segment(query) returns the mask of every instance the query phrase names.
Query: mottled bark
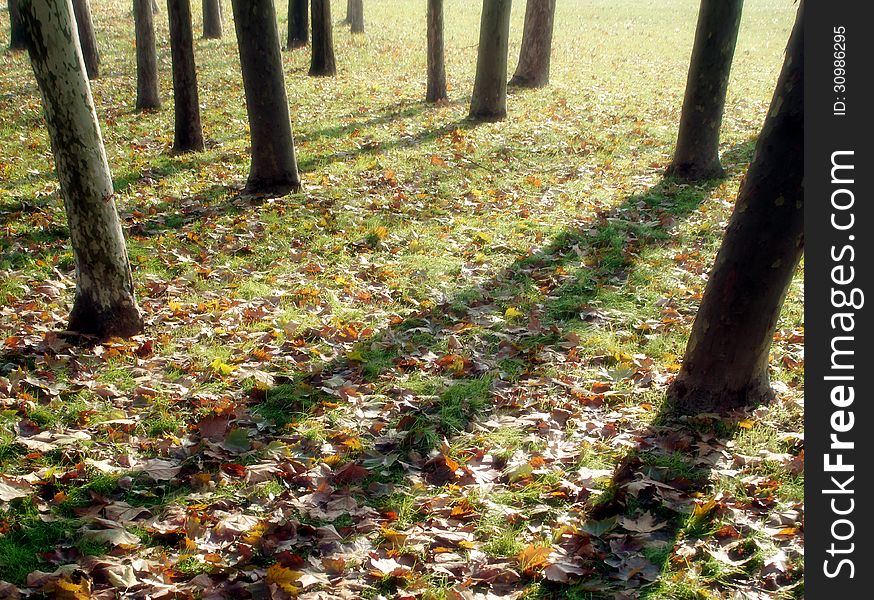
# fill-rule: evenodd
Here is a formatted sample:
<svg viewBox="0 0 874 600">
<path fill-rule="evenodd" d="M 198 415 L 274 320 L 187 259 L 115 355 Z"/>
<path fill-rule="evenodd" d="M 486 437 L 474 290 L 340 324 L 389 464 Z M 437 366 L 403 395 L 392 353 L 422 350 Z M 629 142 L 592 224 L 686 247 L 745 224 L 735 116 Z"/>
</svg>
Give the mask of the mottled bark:
<svg viewBox="0 0 874 600">
<path fill-rule="evenodd" d="M 289 0 L 288 9 L 288 27 L 286 49 L 292 49 L 306 46 L 309 36 L 309 27 L 308 0 Z"/>
<path fill-rule="evenodd" d="M 511 0 L 483 0 L 476 74 L 470 110 L 470 118 L 482 121 L 498 121 L 504 119 L 507 113 L 506 104 L 508 51 Z"/>
<path fill-rule="evenodd" d="M 550 66 L 555 9 L 556 4 L 555 0 L 527 0 L 522 41 L 519 60 L 516 70 L 509 84 L 515 86 L 537 88 L 546 86 L 549 81 Z"/>
<path fill-rule="evenodd" d="M 273 0 L 232 0 L 235 27 L 239 48 L 251 138 L 251 166 L 245 192 L 252 194 L 277 196 L 302 189 L 298 173 L 282 64 L 281 50 Z"/>
<path fill-rule="evenodd" d="M 137 90 L 136 107 L 137 111 L 158 109 L 162 106 L 160 98 L 153 10 L 150 0 L 134 0 L 134 14 L 136 41 L 137 78 Z"/>
<path fill-rule="evenodd" d="M 689 180 L 701 180 L 725 176 L 719 160 L 719 137 L 732 62 L 739 30 L 743 0 L 702 0 L 700 8 L 687 82 L 675 153 L 666 175 Z"/>
<path fill-rule="evenodd" d="M 768 114 L 756 146 L 755 157 L 742 184 L 725 236 L 709 278 L 691 333 L 680 372 L 669 390 L 669 397 L 678 412 L 693 414 L 701 412 L 724 411 L 768 401 L 772 396 L 768 375 L 769 352 L 782 305 L 803 251 L 803 11 L 803 1 L 799 8 L 784 63 Z"/>
<path fill-rule="evenodd" d="M 190 6 L 190 0 L 168 0 L 168 9 L 174 94 L 175 128 L 173 152 L 178 153 L 204 150 L 204 144 L 202 131 L 194 54 Z"/>
<path fill-rule="evenodd" d="M 143 322 L 135 300 L 131 271 L 120 221 L 114 204 L 112 181 L 80 48 L 76 41 L 75 24 L 71 0 L 20 0 L 21 14 L 31 41 L 29 48 L 32 67 L 44 101 L 45 114 L 70 233 L 76 268 L 76 292 L 68 327 L 71 331 L 103 338 L 134 335 L 143 331 Z"/>
<path fill-rule="evenodd" d="M 448 99 L 445 68 L 443 5 L 443 0 L 428 0 L 427 13 L 427 79 L 426 102 L 438 102 Z"/>
<path fill-rule="evenodd" d="M 363 0 L 350 0 L 349 6 L 351 13 L 348 18 L 351 25 L 351 33 L 364 33 L 364 15 Z"/>
<path fill-rule="evenodd" d="M 312 29 L 311 56 L 311 63 L 308 75 L 315 76 L 336 76 L 336 65 L 334 53 L 331 17 L 330 10 L 330 0 L 312 0 L 311 7 Z"/>
<path fill-rule="evenodd" d="M 73 0 L 74 13 L 77 26 L 79 43 L 80 43 L 88 78 L 93 80 L 99 78 L 99 69 L 100 59 L 96 37 L 91 13 L 89 0 Z"/>
<path fill-rule="evenodd" d="M 20 0 L 8 0 L 8 9 L 10 20 L 10 39 L 9 50 L 24 50 L 27 46 L 27 34 L 23 23 L 20 17 L 18 5 Z"/>
<path fill-rule="evenodd" d="M 219 39 L 223 36 L 222 9 L 221 0 L 202 0 L 203 26 L 203 38 L 208 39 Z"/>
</svg>

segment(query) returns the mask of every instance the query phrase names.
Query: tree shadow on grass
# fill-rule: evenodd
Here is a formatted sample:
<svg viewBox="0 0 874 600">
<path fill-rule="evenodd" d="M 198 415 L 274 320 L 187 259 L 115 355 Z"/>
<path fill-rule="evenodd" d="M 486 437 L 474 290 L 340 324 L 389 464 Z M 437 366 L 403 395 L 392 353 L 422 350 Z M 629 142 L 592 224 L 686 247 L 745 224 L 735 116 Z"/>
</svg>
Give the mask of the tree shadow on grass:
<svg viewBox="0 0 874 600">
<path fill-rule="evenodd" d="M 596 215 L 594 221 L 564 231 L 539 251 L 520 259 L 498 275 L 356 344 L 344 357 L 290 377 L 268 392 L 255 410 L 280 425 L 295 427 L 340 401 L 364 395 L 384 398 L 376 417 L 362 419 L 362 438 L 370 437 L 360 461 L 371 473 L 352 491 L 363 503 L 395 511 L 404 497 L 372 498 L 371 493 L 407 481 L 425 480 L 436 494 L 441 484 L 474 484 L 472 470 L 488 459 L 500 471 L 503 491 L 519 496 L 518 506 L 552 515 L 568 511 L 579 519 L 577 532 L 554 541 L 557 548 L 575 547 L 578 554 L 567 554 L 567 561 L 586 574 L 574 593 L 585 594 L 589 590 L 646 587 L 659 577 L 684 526 L 695 495 L 707 488 L 708 474 L 686 456 L 692 449 L 709 461 L 734 431 L 716 420 L 710 430 L 697 422 L 669 423 L 658 413 L 649 424 L 630 431 L 613 430 L 606 437 L 622 436 L 626 451 L 601 495 L 541 476 L 507 476 L 507 457 L 449 456 L 458 436 L 474 434 L 486 419 L 516 418 L 529 435 L 550 426 L 560 429 L 571 419 L 581 428 L 602 427 L 617 404 L 582 381 L 556 380 L 550 369 L 561 363 L 593 368 L 624 368 L 625 357 L 581 356 L 579 339 L 609 327 L 602 314 L 625 285 L 639 252 L 670 241 L 664 225 L 690 216 L 721 180 L 694 186 L 666 180 Z M 727 151 L 724 161 L 730 173 L 736 170 L 735 156 L 746 156 L 748 143 Z M 541 586 L 542 598 L 567 598 L 567 587 Z M 549 443 L 573 443 L 564 431 Z M 557 523 L 547 520 L 527 524 L 558 529 Z M 504 556 L 491 563 L 514 564 L 516 556 Z M 514 320 L 510 308 L 529 318 L 527 322 Z M 531 498 L 526 486 L 539 486 L 540 493 Z"/>
</svg>

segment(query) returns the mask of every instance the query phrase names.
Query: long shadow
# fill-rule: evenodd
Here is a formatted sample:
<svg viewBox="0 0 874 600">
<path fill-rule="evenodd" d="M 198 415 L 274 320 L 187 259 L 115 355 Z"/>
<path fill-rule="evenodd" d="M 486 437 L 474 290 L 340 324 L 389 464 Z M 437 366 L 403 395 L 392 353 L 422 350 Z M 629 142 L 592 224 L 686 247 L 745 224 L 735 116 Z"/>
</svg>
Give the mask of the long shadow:
<svg viewBox="0 0 874 600">
<path fill-rule="evenodd" d="M 562 355 L 568 361 L 579 360 L 567 334 L 598 327 L 597 318 L 589 320 L 608 289 L 619 287 L 634 265 L 634 255 L 648 247 L 668 242 L 670 236 L 661 225 L 691 215 L 721 180 L 693 186 L 666 179 L 642 193 L 633 195 L 614 208 L 598 213 L 592 222 L 562 232 L 540 251 L 520 259 L 482 285 L 468 288 L 435 307 L 408 318 L 359 343 L 344 357 L 283 379 L 260 402 L 256 410 L 281 425 L 297 423 L 303 416 L 314 416 L 337 400 L 328 391 L 340 381 L 355 393 L 388 395 L 389 415 L 371 441 L 362 463 L 374 469 L 390 464 L 396 467 L 364 481 L 370 485 L 391 485 L 408 477 L 397 465 L 407 463 L 431 485 L 457 482 L 441 453 L 461 431 L 469 430 L 476 418 L 499 413 L 514 414 L 529 385 L 542 386 L 549 380 L 539 369 L 544 354 Z M 685 471 L 677 461 L 677 452 L 695 447 L 716 449 L 734 433 L 729 427 L 701 428 L 698 423 L 668 423 L 658 414 L 650 426 L 631 434 L 637 445 L 624 456 L 600 502 L 587 505 L 591 514 L 580 530 L 591 532 L 585 556 L 572 557 L 583 571 L 590 573 L 589 582 L 579 584 L 580 593 L 604 579 L 613 590 L 649 585 L 648 575 L 662 571 L 680 532 L 694 494 L 705 489 L 708 479 L 689 465 Z M 642 535 L 622 526 L 622 515 L 631 521 L 652 510 L 663 521 L 657 535 L 646 534 L 668 550 L 641 564 Z M 508 305 L 536 315 L 527 325 L 507 326 L 511 333 L 500 338 L 487 326 L 504 316 Z M 421 388 L 422 383 L 387 387 L 389 382 L 423 370 L 444 378 L 444 385 Z M 735 173 L 751 150 L 752 141 L 732 148 L 722 157 L 729 173 Z M 541 588 L 543 598 L 568 598 L 566 586 L 551 587 L 548 583 Z M 569 506 L 556 489 L 554 494 L 534 500 L 558 509 Z M 535 290 L 546 300 L 536 306 L 525 306 L 525 298 Z M 367 504 L 371 488 L 362 486 L 356 493 Z M 314 331 L 301 333 L 302 338 L 321 335 Z M 505 461 L 495 459 L 495 466 L 501 469 Z"/>
<path fill-rule="evenodd" d="M 276 379 L 278 385 L 264 392 L 253 389 L 255 410 L 277 426 L 274 431 L 287 431 L 284 426 L 328 411 L 338 398 L 330 392 L 357 395 L 378 393 L 387 399 L 378 417 L 383 423 L 359 434 L 369 438 L 359 459 L 370 474 L 361 481 L 334 474 L 334 484 L 346 486 L 364 504 L 392 510 L 393 496 L 383 497 L 386 488 L 409 479 L 412 472 L 433 486 L 460 481 L 455 469 L 448 468 L 441 449 L 480 417 L 497 413 L 518 414 L 531 387 L 565 395 L 560 414 L 575 410 L 582 421 L 604 415 L 599 411 L 580 413 L 579 401 L 542 371 L 543 355 L 560 356 L 565 361 L 595 359 L 577 356 L 568 335 L 601 327 L 595 312 L 634 268 L 635 256 L 646 248 L 670 242 L 664 224 L 691 216 L 720 181 L 693 186 L 665 180 L 557 236 L 542 249 L 520 259 L 485 282 L 462 290 L 451 298 L 372 335 L 363 334 L 344 356 L 323 364 L 302 363 L 306 369 Z M 640 564 L 640 537 L 619 518 L 635 519 L 643 512 L 653 512 L 664 523 L 656 537 L 669 550 L 675 544 L 686 515 L 677 506 L 689 507 L 693 493 L 705 488 L 708 480 L 697 476 L 694 464 L 683 473 L 675 455 L 717 446 L 732 434 L 731 428 L 699 422 L 671 423 L 657 415 L 651 425 L 631 434 L 636 443 L 616 469 L 607 493 L 588 505 L 588 519 L 579 526 L 587 537 L 586 552 L 570 557 L 585 575 L 581 590 L 604 583 L 610 589 L 645 586 L 647 569 L 662 570 L 670 552 Z M 577 505 L 585 496 L 570 497 L 547 493 L 531 501 L 561 511 Z M 726 151 L 722 160 L 731 174 L 751 152 L 751 141 Z M 295 334 L 304 342 L 327 334 L 355 338 L 359 332 L 301 331 Z M 424 372 L 434 376 L 424 385 L 394 384 L 406 374 Z M 528 322 L 507 323 L 509 306 L 530 315 Z M 566 598 L 566 589 L 543 586 L 543 597 Z M 25 350 L 4 356 L 8 362 L 24 364 L 30 354 Z M 451 124 L 424 134 L 435 137 L 459 125 Z M 300 487 L 316 486 L 301 480 Z"/>
</svg>

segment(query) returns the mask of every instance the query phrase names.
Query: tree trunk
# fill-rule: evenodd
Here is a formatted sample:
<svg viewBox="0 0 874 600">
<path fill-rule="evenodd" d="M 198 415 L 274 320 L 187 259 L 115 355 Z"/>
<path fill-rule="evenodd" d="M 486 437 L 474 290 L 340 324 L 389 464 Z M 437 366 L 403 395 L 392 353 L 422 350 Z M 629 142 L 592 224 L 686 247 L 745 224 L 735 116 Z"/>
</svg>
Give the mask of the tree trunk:
<svg viewBox="0 0 874 600">
<path fill-rule="evenodd" d="M 353 10 L 352 7 L 353 0 L 347 0 L 346 5 L 346 15 L 344 19 L 339 24 L 350 24 L 352 20 L 352 14 Z"/>
<path fill-rule="evenodd" d="M 508 50 L 511 0 L 483 0 L 476 74 L 470 110 L 470 118 L 482 121 L 502 121 L 507 115 L 506 106 Z"/>
<path fill-rule="evenodd" d="M 427 13 L 427 81 L 426 102 L 440 102 L 448 99 L 445 68 L 444 47 L 443 0 L 428 0 Z"/>
<path fill-rule="evenodd" d="M 99 78 L 99 68 L 100 58 L 90 8 L 89 0 L 73 0 L 73 6 L 78 32 L 78 36 L 87 72 L 88 78 L 93 80 Z"/>
<path fill-rule="evenodd" d="M 203 24 L 203 38 L 208 39 L 220 39 L 223 33 L 222 18 L 222 11 L 221 0 L 202 0 Z"/>
<path fill-rule="evenodd" d="M 129 337 L 143 331 L 143 321 L 135 300 L 131 271 L 121 225 L 114 202 L 112 181 L 82 56 L 76 37 L 73 10 L 70 0 L 20 0 L 21 15 L 33 42 L 30 46 L 31 63 L 41 92 L 62 196 L 64 201 L 76 267 L 76 293 L 67 329 L 103 339 L 114 336 Z"/>
<path fill-rule="evenodd" d="M 137 88 L 136 111 L 160 109 L 161 105 L 158 74 L 153 9 L 152 11 L 151 0 L 134 0 L 134 14 L 136 38 Z"/>
<path fill-rule="evenodd" d="M 330 9 L 330 0 L 312 0 L 311 9 L 312 26 L 311 63 L 309 71 L 309 76 L 336 76 L 336 66 L 334 53 Z"/>
<path fill-rule="evenodd" d="M 250 171 L 246 187 L 246 193 L 261 195 L 280 196 L 292 191 L 297 192 L 302 188 L 298 173 L 282 64 L 280 43 L 273 0 L 232 0 L 235 27 L 239 48 L 250 130 L 252 153 Z"/>
<path fill-rule="evenodd" d="M 151 0 L 152 7 L 153 13 L 160 13 L 160 8 L 158 3 L 157 0 Z"/>
<path fill-rule="evenodd" d="M 363 0 L 350 0 L 349 7 L 351 10 L 350 20 L 351 26 L 351 33 L 364 33 L 364 15 Z"/>
<path fill-rule="evenodd" d="M 196 71 L 194 56 L 190 6 L 190 0 L 168 0 L 168 11 L 173 79 L 175 118 L 175 128 L 173 152 L 178 153 L 204 150 L 204 144 L 201 123 Z"/>
<path fill-rule="evenodd" d="M 555 8 L 556 4 L 555 0 L 527 0 L 523 34 L 519 60 L 515 73 L 509 84 L 515 86 L 537 88 L 546 86 L 549 81 L 551 51 L 554 23 Z"/>
<path fill-rule="evenodd" d="M 702 0 L 700 8 L 687 82 L 675 153 L 666 175 L 693 181 L 725 176 L 719 160 L 719 137 L 731 67 L 739 30 L 743 0 Z"/>
<path fill-rule="evenodd" d="M 701 412 L 724 411 L 768 401 L 772 396 L 768 375 L 768 356 L 781 307 L 803 251 L 803 20 L 804 4 L 802 0 L 788 47 L 785 60 L 769 111 L 756 146 L 755 158 L 746 175 L 694 323 L 680 372 L 669 390 L 669 397 L 678 412 L 694 414 Z"/>
<path fill-rule="evenodd" d="M 289 0 L 288 11 L 288 24 L 287 49 L 292 49 L 306 46 L 309 37 L 308 14 L 308 0 Z"/>
<path fill-rule="evenodd" d="M 19 13 L 19 4 L 20 0 L 8 0 L 8 9 L 10 20 L 10 41 L 9 50 L 24 50 L 27 46 L 27 33 Z"/>
</svg>

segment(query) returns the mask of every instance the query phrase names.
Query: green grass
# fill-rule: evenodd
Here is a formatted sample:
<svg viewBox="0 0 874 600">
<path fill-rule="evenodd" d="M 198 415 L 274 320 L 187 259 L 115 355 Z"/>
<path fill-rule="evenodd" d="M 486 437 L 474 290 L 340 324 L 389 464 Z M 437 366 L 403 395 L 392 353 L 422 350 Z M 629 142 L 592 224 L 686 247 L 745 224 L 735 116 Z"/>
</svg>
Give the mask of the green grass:
<svg viewBox="0 0 874 600">
<path fill-rule="evenodd" d="M 580 469 L 612 469 L 626 454 L 641 459 L 641 472 L 663 481 L 687 479 L 710 497 L 719 491 L 752 501 L 739 478 L 712 477 L 694 468 L 686 453 L 627 448 L 599 430 L 605 420 L 630 439 L 660 416 L 665 385 L 683 351 L 701 291 L 770 100 L 796 6 L 782 0 L 747 0 L 727 99 L 721 148 L 727 179 L 696 186 L 661 179 L 675 141 L 698 5 L 696 0 L 648 4 L 627 0 L 558 3 L 550 86 L 538 91 L 511 90 L 506 122 L 476 125 L 466 119 L 476 56 L 479 10 L 460 0 L 446 0 L 446 54 L 450 104 L 425 105 L 424 2 L 368 0 L 366 35 L 354 36 L 337 24 L 334 33 L 339 74 L 331 79 L 307 78 L 308 51 L 282 52 L 304 194 L 252 203 L 237 194 L 249 171 L 247 119 L 234 32 L 228 17 L 223 40 L 200 40 L 200 4 L 193 3 L 195 48 L 206 152 L 172 157 L 173 117 L 166 15 L 156 20 L 163 110 L 140 115 L 133 111 L 132 23 L 128 3 L 91 0 L 103 64 L 92 90 L 129 248 L 136 291 L 148 322 L 153 355 L 121 346 L 56 353 L 42 349 L 44 329 L 63 329 L 74 290 L 74 265 L 40 102 L 26 55 L 0 52 L 0 309 L 0 339 L 22 335 L 22 348 L 0 346 L 0 376 L 16 370 L 75 389 L 55 397 L 26 385 L 0 414 L 0 469 L 13 476 L 43 470 L 67 500 L 44 509 L 45 523 L 29 512 L 9 512 L 10 533 L 0 537 L 0 562 L 17 584 L 41 564 L 37 554 L 70 541 L 75 510 L 89 504 L 92 493 L 162 512 L 178 504 L 209 515 L 214 506 L 262 515 L 312 489 L 299 473 L 316 468 L 329 484 L 330 469 L 353 462 L 395 460 L 342 487 L 382 515 L 376 520 L 400 531 L 434 524 L 433 498 L 471 499 L 479 544 L 491 556 L 510 559 L 535 536 L 501 518 L 504 508 L 519 511 L 547 533 L 617 498 L 609 477 L 592 484 L 603 495 L 585 505 L 551 493 Z M 802 368 L 793 365 L 801 347 L 788 339 L 803 326 L 803 295 L 798 274 L 779 322 L 771 370 L 788 397 L 746 429 L 716 420 L 689 423 L 696 431 L 734 439 L 733 452 L 755 457 L 762 451 L 797 454 L 801 447 L 780 433 L 801 430 Z M 559 447 L 577 452 L 573 459 L 520 479 L 502 476 L 485 499 L 455 481 L 433 486 L 422 480 L 421 465 L 439 451 L 465 467 L 484 457 L 495 458 L 499 471 L 520 455 L 549 457 Z M 702 598 L 705 590 L 727 586 L 731 575 L 702 560 L 695 570 L 674 570 L 663 547 L 645 555 L 664 570 L 661 582 L 644 588 L 645 598 Z M 116 461 L 187 456 L 181 480 L 157 482 L 134 472 L 128 480 L 92 472 L 57 483 L 86 458 Z M 231 414 L 252 446 L 225 454 L 197 440 L 202 418 Z M 49 433 L 87 432 L 90 442 L 34 454 L 13 438 L 14 426 L 26 418 Z M 781 506 L 802 500 L 803 479 L 775 461 L 763 461 L 743 473 L 773 478 Z M 291 469 L 258 484 L 220 477 L 221 465 L 268 463 L 275 448 Z M 525 578 L 526 598 L 589 600 L 605 597 L 576 583 L 563 588 Z M 709 514 L 699 520 L 672 519 L 672 535 L 707 539 L 722 518 Z M 134 528 L 146 546 L 177 557 L 184 536 Z M 539 420 L 486 422 L 536 413 L 570 412 L 566 426 L 547 430 Z M 184 580 L 213 569 L 198 556 L 184 554 L 172 565 Z M 512 6 L 510 64 L 518 55 L 525 3 Z M 435 600 L 450 597 L 448 581 L 424 579 L 420 584 Z M 391 578 L 367 584 L 373 596 L 415 583 Z M 655 508 L 632 496 L 617 513 L 629 517 Z M 652 360 L 650 387 L 638 387 L 640 355 Z M 44 280 L 65 284 L 58 298 L 33 293 Z M 586 397 L 596 381 L 612 388 L 599 401 Z M 194 485 L 192 473 L 209 473 L 213 487 Z M 0 12 L 0 37 L 9 30 L 6 12 Z M 287 4 L 276 5 L 282 32 Z M 464 359 L 452 367 L 441 361 L 451 354 Z M 275 385 L 255 383 L 266 374 Z"/>
</svg>

